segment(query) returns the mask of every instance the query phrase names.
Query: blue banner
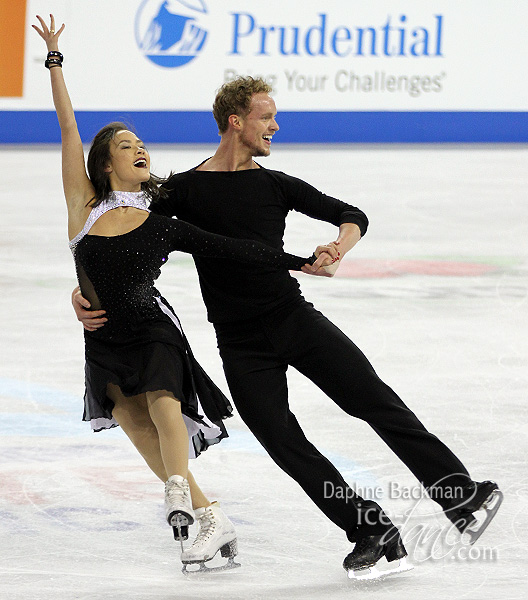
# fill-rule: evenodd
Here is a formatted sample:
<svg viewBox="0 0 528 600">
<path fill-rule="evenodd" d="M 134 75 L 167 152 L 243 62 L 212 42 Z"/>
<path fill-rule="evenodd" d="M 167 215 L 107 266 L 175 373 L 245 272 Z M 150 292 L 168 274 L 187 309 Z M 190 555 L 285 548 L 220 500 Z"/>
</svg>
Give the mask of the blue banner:
<svg viewBox="0 0 528 600">
<path fill-rule="evenodd" d="M 406 112 L 377 111 L 373 112 L 318 112 L 285 111 L 279 112 L 277 120 L 281 129 L 274 138 L 274 143 L 492 143 L 528 143 L 528 112 L 472 112 L 456 111 L 438 112 L 434 111 Z M 125 111 L 121 112 L 99 111 L 78 111 L 76 115 L 81 137 L 88 144 L 99 129 L 110 121 L 123 121 L 135 129 L 147 143 L 215 143 L 219 140 L 215 123 L 210 111 Z M 54 111 L 0 111 L 0 144 L 60 143 L 60 131 Z"/>
</svg>

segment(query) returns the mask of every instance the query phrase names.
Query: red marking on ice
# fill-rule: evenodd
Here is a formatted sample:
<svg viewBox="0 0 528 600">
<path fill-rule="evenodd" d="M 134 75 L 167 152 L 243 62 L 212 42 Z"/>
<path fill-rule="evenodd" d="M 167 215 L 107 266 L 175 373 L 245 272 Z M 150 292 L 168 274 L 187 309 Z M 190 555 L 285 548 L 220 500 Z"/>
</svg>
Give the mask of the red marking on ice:
<svg viewBox="0 0 528 600">
<path fill-rule="evenodd" d="M 6 472 L 0 473 L 0 498 L 18 505 L 42 505 L 49 504 L 49 500 L 35 490 L 31 480 L 34 479 L 35 471 L 25 470 L 19 470 L 15 472 Z"/>
<path fill-rule="evenodd" d="M 349 258 L 338 267 L 335 277 L 352 278 L 381 278 L 396 277 L 408 274 L 455 277 L 466 276 L 479 276 L 496 270 L 496 266 L 491 264 L 434 260 L 398 260 L 364 259 L 354 260 Z"/>
<path fill-rule="evenodd" d="M 84 468 L 80 475 L 84 480 L 108 494 L 123 499 L 136 501 L 148 498 L 160 498 L 159 483 L 155 476 L 149 477 L 148 479 L 144 477 L 145 469 L 142 467 L 131 467 L 121 466 L 117 469 L 108 467 L 98 467 Z"/>
</svg>

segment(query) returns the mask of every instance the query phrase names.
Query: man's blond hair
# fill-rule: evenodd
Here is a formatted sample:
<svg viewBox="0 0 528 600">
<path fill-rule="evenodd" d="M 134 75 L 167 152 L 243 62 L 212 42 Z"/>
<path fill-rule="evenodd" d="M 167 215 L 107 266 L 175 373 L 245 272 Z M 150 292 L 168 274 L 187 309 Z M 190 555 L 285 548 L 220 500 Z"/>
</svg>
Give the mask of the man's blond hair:
<svg viewBox="0 0 528 600">
<path fill-rule="evenodd" d="M 235 79 L 224 84 L 218 91 L 213 106 L 213 115 L 217 123 L 220 135 L 227 131 L 229 116 L 234 114 L 244 118 L 250 111 L 250 107 L 251 99 L 254 94 L 263 93 L 268 94 L 272 92 L 272 87 L 263 78 L 254 78 L 250 76 L 245 77 L 240 76 Z"/>
</svg>

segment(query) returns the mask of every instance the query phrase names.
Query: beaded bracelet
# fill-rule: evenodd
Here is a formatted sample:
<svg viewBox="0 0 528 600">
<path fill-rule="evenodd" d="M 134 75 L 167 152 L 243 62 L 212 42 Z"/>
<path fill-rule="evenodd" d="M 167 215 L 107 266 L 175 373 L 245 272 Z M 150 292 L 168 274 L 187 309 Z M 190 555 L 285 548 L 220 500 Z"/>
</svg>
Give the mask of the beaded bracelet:
<svg viewBox="0 0 528 600">
<path fill-rule="evenodd" d="M 57 57 L 62 63 L 63 59 L 63 55 L 58 51 L 49 51 L 47 55 L 47 59 L 49 59 L 52 57 Z"/>
<path fill-rule="evenodd" d="M 62 61 L 58 59 L 47 59 L 45 62 L 45 67 L 49 69 L 53 68 L 54 67 L 62 67 Z"/>
<path fill-rule="evenodd" d="M 48 51 L 47 58 L 45 62 L 45 67 L 49 69 L 56 66 L 62 67 L 63 60 L 63 56 L 60 52 L 56 51 Z"/>
</svg>

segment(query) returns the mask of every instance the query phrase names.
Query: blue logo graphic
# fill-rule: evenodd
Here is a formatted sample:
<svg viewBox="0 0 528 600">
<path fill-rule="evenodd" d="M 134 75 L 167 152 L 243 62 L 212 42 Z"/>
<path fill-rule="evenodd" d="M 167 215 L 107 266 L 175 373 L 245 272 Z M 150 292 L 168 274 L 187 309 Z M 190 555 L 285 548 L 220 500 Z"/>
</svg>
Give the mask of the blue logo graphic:
<svg viewBox="0 0 528 600">
<path fill-rule="evenodd" d="M 179 67 L 191 61 L 202 51 L 208 35 L 207 30 L 203 28 L 199 22 L 208 11 L 203 0 L 144 0 L 140 6 L 136 16 L 135 31 L 136 41 L 140 49 L 147 58 L 159 66 L 170 68 Z"/>
</svg>

